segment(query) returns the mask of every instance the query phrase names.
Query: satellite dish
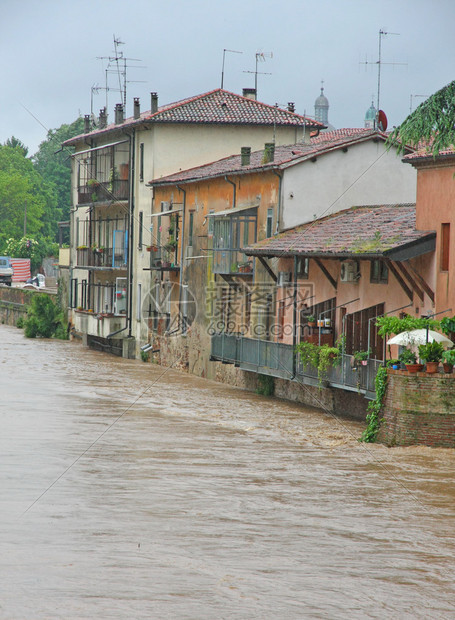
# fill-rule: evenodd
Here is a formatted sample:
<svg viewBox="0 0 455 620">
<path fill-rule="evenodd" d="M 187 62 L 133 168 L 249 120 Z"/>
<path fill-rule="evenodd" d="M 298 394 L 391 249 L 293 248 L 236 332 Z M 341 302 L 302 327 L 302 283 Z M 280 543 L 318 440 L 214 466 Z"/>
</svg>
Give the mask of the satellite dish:
<svg viewBox="0 0 455 620">
<path fill-rule="evenodd" d="M 386 131 L 388 123 L 386 115 L 383 110 L 379 110 L 378 115 L 378 127 L 380 131 Z"/>
</svg>

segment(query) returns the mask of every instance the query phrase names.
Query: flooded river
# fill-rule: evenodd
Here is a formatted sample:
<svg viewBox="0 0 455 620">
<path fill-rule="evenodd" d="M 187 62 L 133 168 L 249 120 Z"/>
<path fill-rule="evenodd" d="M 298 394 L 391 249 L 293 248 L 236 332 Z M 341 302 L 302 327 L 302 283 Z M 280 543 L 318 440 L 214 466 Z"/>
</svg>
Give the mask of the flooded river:
<svg viewBox="0 0 455 620">
<path fill-rule="evenodd" d="M 350 421 L 338 421 L 318 411 L 283 401 L 270 399 L 142 362 L 125 360 L 90 351 L 75 343 L 25 339 L 21 330 L 0 325 L 0 619 L 222 619 L 455 618 L 455 451 L 421 447 L 389 449 L 379 445 L 365 446 L 356 441 L 364 425 Z"/>
</svg>

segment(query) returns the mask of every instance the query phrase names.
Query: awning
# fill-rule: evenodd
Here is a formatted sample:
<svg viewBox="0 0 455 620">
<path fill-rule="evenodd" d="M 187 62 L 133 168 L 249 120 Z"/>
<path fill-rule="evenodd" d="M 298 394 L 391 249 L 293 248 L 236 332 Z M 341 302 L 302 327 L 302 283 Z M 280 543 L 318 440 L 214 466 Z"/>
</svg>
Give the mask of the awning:
<svg viewBox="0 0 455 620">
<path fill-rule="evenodd" d="M 180 208 L 178 209 L 173 209 L 165 211 L 153 213 L 151 214 L 146 214 L 147 217 L 156 217 L 168 215 L 172 215 L 172 214 L 181 212 L 184 209 Z"/>
<path fill-rule="evenodd" d="M 251 205 L 249 206 L 239 207 L 217 212 L 207 214 L 205 217 L 221 217 L 232 216 L 236 214 L 237 213 L 242 212 L 253 209 L 257 209 L 259 205 Z"/>
</svg>

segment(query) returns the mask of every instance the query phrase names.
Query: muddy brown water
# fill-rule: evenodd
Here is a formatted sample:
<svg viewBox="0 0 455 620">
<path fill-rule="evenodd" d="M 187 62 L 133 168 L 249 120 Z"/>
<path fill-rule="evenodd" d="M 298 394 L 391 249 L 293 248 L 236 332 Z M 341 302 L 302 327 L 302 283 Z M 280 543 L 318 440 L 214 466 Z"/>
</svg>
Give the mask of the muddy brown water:
<svg viewBox="0 0 455 620">
<path fill-rule="evenodd" d="M 365 446 L 357 441 L 363 427 L 360 422 L 337 420 L 317 410 L 239 390 L 138 361 L 120 359 L 89 350 L 76 343 L 25 339 L 19 329 L 0 325 L 0 619 L 122 619 L 455 618 L 455 528 L 454 451 L 421 447 L 387 449 L 381 445 Z"/>
</svg>

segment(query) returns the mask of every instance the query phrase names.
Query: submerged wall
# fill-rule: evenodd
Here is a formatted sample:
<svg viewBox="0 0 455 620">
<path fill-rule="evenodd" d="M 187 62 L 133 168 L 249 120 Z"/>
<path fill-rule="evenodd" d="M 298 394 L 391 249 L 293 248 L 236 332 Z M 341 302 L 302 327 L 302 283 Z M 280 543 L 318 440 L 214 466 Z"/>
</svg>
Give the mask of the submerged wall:
<svg viewBox="0 0 455 620">
<path fill-rule="evenodd" d="M 389 369 L 388 374 L 388 383 L 386 397 L 383 410 L 383 417 L 377 440 L 388 445 L 413 445 L 417 444 L 438 447 L 455 447 L 455 374 L 431 374 L 424 372 L 410 374 L 406 371 L 396 371 Z"/>
</svg>

